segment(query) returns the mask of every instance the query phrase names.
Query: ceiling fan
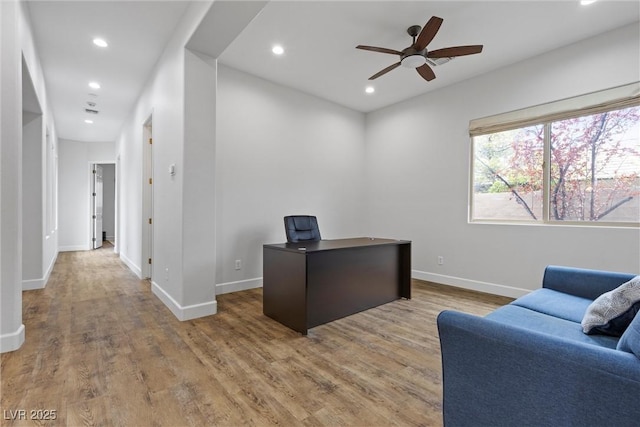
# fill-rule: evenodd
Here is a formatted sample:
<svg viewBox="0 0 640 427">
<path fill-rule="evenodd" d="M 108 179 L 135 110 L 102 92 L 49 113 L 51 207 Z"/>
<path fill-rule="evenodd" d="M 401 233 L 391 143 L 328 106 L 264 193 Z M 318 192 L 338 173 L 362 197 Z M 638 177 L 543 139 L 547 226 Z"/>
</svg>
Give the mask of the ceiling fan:
<svg viewBox="0 0 640 427">
<path fill-rule="evenodd" d="M 356 46 L 357 49 L 367 50 L 377 52 L 397 55 L 400 57 L 400 61 L 387 67 L 370 77 L 369 80 L 373 80 L 391 71 L 401 65 L 410 68 L 415 68 L 417 71 L 425 80 L 430 81 L 436 78 L 435 74 L 427 62 L 427 59 L 448 58 L 476 54 L 482 52 L 483 45 L 473 45 L 449 47 L 430 51 L 426 49 L 427 45 L 433 40 L 443 22 L 442 18 L 433 16 L 422 29 L 419 25 L 410 26 L 407 30 L 408 34 L 414 39 L 412 45 L 401 51 L 379 47 L 360 45 Z"/>
</svg>

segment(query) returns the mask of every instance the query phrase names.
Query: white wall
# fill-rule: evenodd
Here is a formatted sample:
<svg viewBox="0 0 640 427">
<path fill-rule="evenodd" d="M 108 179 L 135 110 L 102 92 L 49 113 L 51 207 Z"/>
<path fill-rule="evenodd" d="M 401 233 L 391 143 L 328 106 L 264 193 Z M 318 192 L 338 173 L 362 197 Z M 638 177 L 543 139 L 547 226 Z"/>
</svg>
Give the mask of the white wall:
<svg viewBox="0 0 640 427">
<path fill-rule="evenodd" d="M 25 285 L 42 278 L 43 248 L 43 202 L 43 170 L 42 166 L 43 146 L 43 139 L 42 130 L 43 126 L 42 115 L 27 112 L 23 112 L 23 125 L 22 140 L 23 158 L 22 169 L 23 229 L 22 237 L 23 245 L 22 273 L 23 289 Z"/>
<path fill-rule="evenodd" d="M 118 167 L 117 202 L 121 213 L 117 234 L 119 255 L 136 274 L 141 275 L 143 209 L 142 205 L 143 125 L 152 115 L 153 153 L 153 235 L 151 275 L 153 292 L 181 321 L 217 312 L 215 284 L 216 202 L 214 190 L 216 175 L 216 61 L 213 57 L 218 55 L 264 6 L 264 2 L 250 2 L 234 5 L 217 2 L 193 2 L 183 16 L 146 86 L 136 104 L 116 143 Z M 175 165 L 175 175 L 168 174 L 170 165 Z M 193 52 L 199 48 L 211 56 Z"/>
<path fill-rule="evenodd" d="M 217 260 L 216 281 L 219 293 L 261 285 L 262 269 L 262 244 L 286 241 L 283 216 L 293 214 L 310 214 L 318 217 L 322 238 L 355 237 L 365 235 L 364 212 L 365 189 L 364 178 L 365 123 L 363 114 L 297 91 L 277 85 L 220 64 L 218 71 L 216 161 L 216 240 Z M 242 270 L 235 270 L 235 262 L 238 258 L 242 263 Z"/>
<path fill-rule="evenodd" d="M 185 45 L 211 4 L 204 2 L 194 2 L 186 11 L 133 110 L 116 143 L 116 151 L 119 164 L 117 183 L 118 203 L 121 214 L 117 234 L 120 257 L 137 275 L 141 276 L 142 240 L 142 207 L 143 125 L 149 117 L 153 117 L 153 239 L 152 290 L 180 320 L 211 313 L 215 308 L 215 297 L 212 279 L 209 285 L 211 291 L 204 301 L 194 302 L 197 298 L 190 293 L 202 296 L 202 286 L 185 284 L 183 274 L 184 240 L 184 229 L 198 225 L 184 223 L 183 212 L 196 207 L 185 203 L 183 192 L 185 176 L 184 172 L 188 167 L 184 162 L 185 138 Z M 168 175 L 168 167 L 176 164 L 176 175 Z M 201 189 L 205 192 L 203 183 Z"/>
<path fill-rule="evenodd" d="M 22 140 L 21 117 L 22 113 L 20 37 L 20 8 L 17 1 L 1 1 L 0 6 L 0 91 L 2 95 L 0 99 L 0 201 L 1 205 L 0 230 L 1 241 L 0 256 L 0 352 L 15 350 L 21 346 L 25 338 L 25 329 L 22 323 L 22 252 L 21 184 L 22 176 Z"/>
<path fill-rule="evenodd" d="M 91 163 L 115 163 L 115 142 L 82 142 L 60 139 L 59 144 L 59 251 L 67 251 L 88 250 L 92 248 L 91 241 L 92 237 L 91 224 Z"/>
<path fill-rule="evenodd" d="M 24 171 L 22 176 L 28 176 L 32 179 L 38 179 L 36 186 L 37 195 L 31 194 L 27 196 L 38 200 L 39 208 L 33 212 L 23 212 L 23 230 L 34 227 L 39 229 L 37 239 L 33 241 L 33 245 L 22 248 L 23 256 L 37 259 L 36 263 L 31 263 L 34 268 L 31 275 L 23 276 L 23 290 L 44 288 L 52 271 L 58 252 L 58 231 L 54 220 L 56 205 L 53 199 L 57 194 L 56 163 L 58 155 L 57 134 L 55 124 L 48 101 L 43 71 L 35 46 L 28 9 L 25 2 L 20 3 L 20 41 L 24 64 L 27 68 L 23 72 L 23 79 L 29 78 L 30 82 L 24 81 L 21 86 L 33 85 L 34 99 L 29 103 L 36 103 L 42 115 L 38 128 L 34 130 L 38 140 L 39 159 L 33 159 L 32 163 L 26 164 L 23 159 L 22 167 L 40 168 L 40 176 Z M 31 106 L 23 105 L 23 110 L 32 110 Z"/>
<path fill-rule="evenodd" d="M 54 219 L 55 199 L 55 160 L 57 156 L 57 139 L 55 126 L 48 104 L 43 73 L 33 40 L 27 7 L 24 2 L 9 0 L 0 2 L 0 91 L 2 95 L 0 103 L 0 159 L 2 163 L 0 170 L 0 197 L 2 205 L 2 216 L 0 220 L 0 265 L 0 352 L 18 349 L 24 341 L 25 333 L 22 323 L 22 293 L 23 223 L 22 188 L 23 168 L 22 145 L 22 113 L 23 107 L 22 90 L 22 57 L 32 83 L 36 101 L 42 109 L 40 140 L 42 148 L 40 197 L 42 201 L 39 212 L 34 220 L 42 224 L 39 236 L 41 247 L 30 248 L 41 256 L 34 268 L 39 287 L 44 287 L 57 255 L 58 237 Z M 35 129 L 27 129 L 28 134 Z"/>
<path fill-rule="evenodd" d="M 590 227 L 468 224 L 467 216 L 470 153 L 469 120 L 509 111 L 637 81 L 640 75 L 640 47 L 638 25 L 630 26 L 590 39 L 407 101 L 367 115 L 367 177 L 368 189 L 366 211 L 370 213 L 368 230 L 373 234 L 413 240 L 414 277 L 511 296 L 518 296 L 539 287 L 544 267 L 551 264 L 640 273 L 640 233 L 639 229 Z M 444 265 L 436 265 L 437 256 L 444 256 Z"/>
<path fill-rule="evenodd" d="M 183 157 L 183 185 L 182 200 L 184 208 L 183 213 L 183 244 L 184 304 L 188 306 L 199 306 L 200 315 L 217 313 L 215 282 L 216 263 L 215 250 L 216 231 L 215 204 L 215 181 L 216 133 L 216 88 L 217 62 L 213 58 L 186 50 L 185 55 L 185 134 Z"/>
</svg>

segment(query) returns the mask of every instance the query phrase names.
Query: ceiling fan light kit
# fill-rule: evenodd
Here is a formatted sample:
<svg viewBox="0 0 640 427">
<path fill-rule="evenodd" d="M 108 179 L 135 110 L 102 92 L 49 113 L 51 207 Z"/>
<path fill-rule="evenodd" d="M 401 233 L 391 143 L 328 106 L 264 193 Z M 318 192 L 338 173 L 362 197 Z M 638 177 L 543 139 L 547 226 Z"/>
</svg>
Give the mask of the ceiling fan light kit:
<svg viewBox="0 0 640 427">
<path fill-rule="evenodd" d="M 382 53 L 399 55 L 400 61 L 387 67 L 370 77 L 369 80 L 373 80 L 391 71 L 401 65 L 408 68 L 415 68 L 419 75 L 427 81 L 432 81 L 436 77 L 430 65 L 440 65 L 456 57 L 475 54 L 482 52 L 483 45 L 478 45 L 458 46 L 428 51 L 427 46 L 434 38 L 443 22 L 442 18 L 433 16 L 422 29 L 419 25 L 414 25 L 408 28 L 407 32 L 413 39 L 412 45 L 400 51 L 386 48 L 371 46 L 360 45 L 356 46 L 357 49 L 366 50 Z"/>
<path fill-rule="evenodd" d="M 408 68 L 416 68 L 426 63 L 426 57 L 418 53 L 417 53 L 405 56 L 401 59 L 401 65 Z"/>
</svg>

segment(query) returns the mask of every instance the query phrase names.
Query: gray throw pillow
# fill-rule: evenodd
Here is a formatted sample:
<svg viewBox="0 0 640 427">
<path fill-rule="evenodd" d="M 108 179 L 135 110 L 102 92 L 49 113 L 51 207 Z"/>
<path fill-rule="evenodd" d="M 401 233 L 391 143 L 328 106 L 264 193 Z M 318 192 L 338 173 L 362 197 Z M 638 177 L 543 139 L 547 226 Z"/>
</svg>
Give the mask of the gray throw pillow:
<svg viewBox="0 0 640 427">
<path fill-rule="evenodd" d="M 600 333 L 615 336 L 621 336 L 634 318 L 637 312 L 640 311 L 640 276 L 637 276 L 629 281 L 621 285 L 617 288 L 601 295 L 589 305 L 583 318 L 581 323 L 584 333 L 589 334 Z"/>
</svg>

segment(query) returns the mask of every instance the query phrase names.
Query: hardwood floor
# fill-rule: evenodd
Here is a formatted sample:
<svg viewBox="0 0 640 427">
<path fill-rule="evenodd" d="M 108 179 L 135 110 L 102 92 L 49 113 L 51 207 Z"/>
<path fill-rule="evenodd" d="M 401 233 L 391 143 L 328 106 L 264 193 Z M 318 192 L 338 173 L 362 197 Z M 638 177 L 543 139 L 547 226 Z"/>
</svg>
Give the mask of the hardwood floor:
<svg viewBox="0 0 640 427">
<path fill-rule="evenodd" d="M 396 301 L 310 330 L 307 338 L 262 315 L 262 290 L 257 289 L 218 296 L 218 315 L 180 323 L 151 292 L 149 281 L 139 281 L 119 260 L 110 247 L 94 251 L 60 253 L 46 289 L 23 292 L 23 313 L 27 342 L 17 351 L 1 355 L 1 425 L 118 426 L 251 426 L 274 425 L 295 426 L 338 425 L 361 426 L 441 426 L 441 365 L 435 318 L 442 309 L 454 309 L 482 315 L 511 300 L 414 280 L 413 299 Z M 51 416 L 55 410 L 55 420 L 31 419 Z"/>
</svg>

